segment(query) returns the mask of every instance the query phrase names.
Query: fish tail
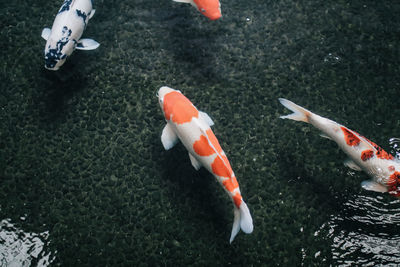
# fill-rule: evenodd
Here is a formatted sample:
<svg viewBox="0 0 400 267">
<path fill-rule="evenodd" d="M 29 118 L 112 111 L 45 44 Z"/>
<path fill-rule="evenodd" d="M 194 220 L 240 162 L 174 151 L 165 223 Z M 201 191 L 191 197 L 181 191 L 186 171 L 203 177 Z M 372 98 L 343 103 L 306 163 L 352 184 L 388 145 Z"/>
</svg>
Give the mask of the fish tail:
<svg viewBox="0 0 400 267">
<path fill-rule="evenodd" d="M 281 119 L 290 119 L 298 121 L 302 121 L 308 123 L 309 123 L 309 119 L 312 113 L 306 109 L 288 100 L 283 98 L 279 98 L 280 103 L 287 108 L 292 111 L 293 111 L 293 113 L 288 115 L 280 116 Z"/>
<path fill-rule="evenodd" d="M 248 234 L 252 233 L 253 229 L 253 221 L 249 210 L 246 203 L 242 201 L 239 208 L 238 209 L 235 205 L 234 212 L 234 221 L 233 225 L 230 240 L 231 244 L 237 234 L 240 230 L 240 229 L 247 234 Z"/>
</svg>

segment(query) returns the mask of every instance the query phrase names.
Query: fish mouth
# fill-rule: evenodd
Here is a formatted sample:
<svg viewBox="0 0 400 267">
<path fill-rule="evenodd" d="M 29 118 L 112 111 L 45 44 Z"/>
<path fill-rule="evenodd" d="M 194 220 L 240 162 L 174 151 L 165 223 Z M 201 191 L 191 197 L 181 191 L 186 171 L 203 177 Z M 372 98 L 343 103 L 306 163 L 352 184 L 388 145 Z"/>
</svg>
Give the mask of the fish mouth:
<svg viewBox="0 0 400 267">
<path fill-rule="evenodd" d="M 46 56 L 45 59 L 45 65 L 44 65 L 46 69 L 51 70 L 58 70 L 59 68 L 59 58 L 51 57 Z"/>
<path fill-rule="evenodd" d="M 178 91 L 174 89 L 167 86 L 163 86 L 161 87 L 160 87 L 157 93 L 157 94 L 160 104 L 163 104 L 163 100 L 165 95 L 171 92 Z"/>
</svg>

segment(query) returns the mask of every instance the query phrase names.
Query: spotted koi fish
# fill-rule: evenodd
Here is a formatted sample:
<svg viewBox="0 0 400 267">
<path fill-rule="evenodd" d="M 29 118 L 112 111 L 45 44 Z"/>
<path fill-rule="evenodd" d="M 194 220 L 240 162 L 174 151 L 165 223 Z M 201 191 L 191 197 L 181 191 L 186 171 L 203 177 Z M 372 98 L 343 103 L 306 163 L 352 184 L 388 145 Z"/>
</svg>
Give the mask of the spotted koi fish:
<svg viewBox="0 0 400 267">
<path fill-rule="evenodd" d="M 307 110 L 286 99 L 280 98 L 279 102 L 294 113 L 280 117 L 280 118 L 306 122 L 311 124 L 323 132 L 322 136 L 331 139 L 336 142 L 339 146 L 350 158 L 345 161 L 345 165 L 354 170 L 361 171 L 365 171 L 373 179 L 364 181 L 360 184 L 364 189 L 379 192 L 386 192 L 400 198 L 400 162 L 390 154 L 385 151 L 373 142 L 356 132 L 351 130 L 346 127 L 326 118 L 322 117 Z"/>
<path fill-rule="evenodd" d="M 193 6 L 205 16 L 211 20 L 216 20 L 220 18 L 222 16 L 221 11 L 220 4 L 219 0 L 172 0 L 176 2 L 188 3 L 192 5 Z"/>
<path fill-rule="evenodd" d="M 58 12 L 53 23 L 52 29 L 44 28 L 41 35 L 46 41 L 45 49 L 44 53 L 45 57 L 45 68 L 52 70 L 58 70 L 65 62 L 67 57 L 71 55 L 75 49 L 86 50 L 91 50 L 96 49 L 100 44 L 91 39 L 80 39 L 87 24 L 90 18 L 92 18 L 96 11 L 92 7 L 92 0 L 65 0 Z"/>
<path fill-rule="evenodd" d="M 194 168 L 197 170 L 202 166 L 212 173 L 231 198 L 234 205 L 234 221 L 230 239 L 231 243 L 241 228 L 246 233 L 251 233 L 253 230 L 253 222 L 248 208 L 242 197 L 237 180 L 229 162 L 216 137 L 210 127 L 214 124 L 211 118 L 205 113 L 198 110 L 180 91 L 167 87 L 161 87 L 158 92 L 159 103 L 167 123 L 162 132 L 161 140 L 163 145 L 166 150 L 170 149 L 180 140 L 188 151 L 190 160 Z"/>
</svg>

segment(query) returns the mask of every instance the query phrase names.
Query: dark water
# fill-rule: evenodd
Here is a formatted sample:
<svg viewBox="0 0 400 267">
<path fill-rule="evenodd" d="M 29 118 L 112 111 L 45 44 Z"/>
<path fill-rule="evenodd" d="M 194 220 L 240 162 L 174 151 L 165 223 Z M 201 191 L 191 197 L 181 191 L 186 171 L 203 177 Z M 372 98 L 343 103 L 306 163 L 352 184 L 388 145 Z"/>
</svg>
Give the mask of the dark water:
<svg viewBox="0 0 400 267">
<path fill-rule="evenodd" d="M 363 191 L 359 183 L 369 178 L 363 173 L 356 173 L 343 166 L 344 155 L 334 143 L 320 137 L 315 129 L 303 123 L 278 119 L 279 115 L 289 113 L 277 101 L 277 97 L 284 97 L 354 129 L 395 154 L 399 143 L 389 141 L 400 136 L 399 88 L 400 84 L 400 4 L 394 1 L 237 1 L 222 1 L 223 19 L 212 23 L 188 5 L 168 1 L 128 0 L 95 2 L 96 13 L 83 35 L 102 44 L 96 51 L 76 51 L 58 73 L 44 70 L 43 50 L 45 42 L 40 36 L 42 28 L 51 26 L 61 1 L 17 0 L 0 3 L 1 92 L 0 103 L 0 266 L 192 266 L 228 266 L 360 265 L 367 266 L 400 264 L 400 201 L 385 194 Z M 213 177 L 204 170 L 195 172 L 181 144 L 166 153 L 161 146 L 160 136 L 164 123 L 155 94 L 158 88 L 164 85 L 179 89 L 200 109 L 208 113 L 215 122 L 214 131 L 231 162 L 254 220 L 254 231 L 251 235 L 239 234 L 230 246 L 229 239 L 233 219 L 232 204 Z"/>
</svg>

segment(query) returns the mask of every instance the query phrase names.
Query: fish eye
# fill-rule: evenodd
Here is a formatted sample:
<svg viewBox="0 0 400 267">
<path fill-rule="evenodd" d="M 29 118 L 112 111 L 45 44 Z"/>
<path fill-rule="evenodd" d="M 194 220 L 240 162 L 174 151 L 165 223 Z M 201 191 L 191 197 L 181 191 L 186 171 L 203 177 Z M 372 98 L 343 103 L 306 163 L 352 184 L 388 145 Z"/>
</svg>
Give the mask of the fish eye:
<svg viewBox="0 0 400 267">
<path fill-rule="evenodd" d="M 207 11 L 203 8 L 202 7 L 201 12 L 205 12 Z"/>
</svg>

